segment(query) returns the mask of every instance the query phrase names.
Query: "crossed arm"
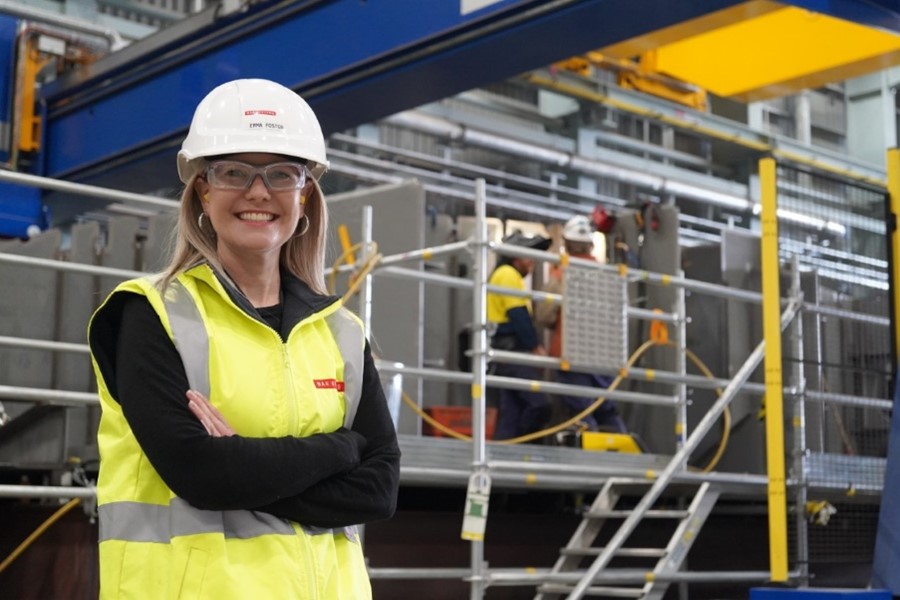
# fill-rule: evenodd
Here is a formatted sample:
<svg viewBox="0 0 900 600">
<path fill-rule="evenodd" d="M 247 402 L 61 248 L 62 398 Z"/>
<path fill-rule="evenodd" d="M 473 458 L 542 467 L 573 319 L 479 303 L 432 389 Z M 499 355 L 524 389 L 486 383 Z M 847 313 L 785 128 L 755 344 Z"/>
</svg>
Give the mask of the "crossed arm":
<svg viewBox="0 0 900 600">
<path fill-rule="evenodd" d="M 124 300 L 115 353 L 115 395 L 136 438 L 156 471 L 174 492 L 198 508 L 214 510 L 255 509 L 308 525 L 331 527 L 361 523 L 390 517 L 395 507 L 399 475 L 399 449 L 378 376 L 367 345 L 365 356 L 363 394 L 353 427 L 307 437 L 251 438 L 239 436 L 203 396 L 189 391 L 188 382 L 180 356 L 145 298 L 137 296 Z M 139 348 L 133 341 L 141 339 Z"/>
</svg>

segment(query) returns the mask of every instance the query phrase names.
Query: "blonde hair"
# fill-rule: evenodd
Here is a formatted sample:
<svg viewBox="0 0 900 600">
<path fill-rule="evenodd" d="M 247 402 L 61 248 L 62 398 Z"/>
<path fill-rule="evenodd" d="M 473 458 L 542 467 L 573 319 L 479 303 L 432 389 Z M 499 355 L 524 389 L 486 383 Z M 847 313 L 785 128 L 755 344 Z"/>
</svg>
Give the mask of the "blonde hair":
<svg viewBox="0 0 900 600">
<path fill-rule="evenodd" d="M 162 292 L 182 272 L 204 261 L 221 273 L 225 273 L 216 251 L 216 235 L 208 218 L 205 219 L 202 228 L 198 220 L 203 213 L 202 204 L 194 185 L 199 173 L 195 173 L 187 184 L 182 194 L 175 236 L 175 248 L 170 262 L 164 269 L 158 282 L 158 287 Z M 314 291 L 321 294 L 327 294 L 324 277 L 325 248 L 328 216 L 323 192 L 316 179 L 310 178 L 312 185 L 304 205 L 309 225 L 303 236 L 298 234 L 303 228 L 302 218 L 297 233 L 281 247 L 280 263 L 282 267 L 304 282 Z"/>
</svg>

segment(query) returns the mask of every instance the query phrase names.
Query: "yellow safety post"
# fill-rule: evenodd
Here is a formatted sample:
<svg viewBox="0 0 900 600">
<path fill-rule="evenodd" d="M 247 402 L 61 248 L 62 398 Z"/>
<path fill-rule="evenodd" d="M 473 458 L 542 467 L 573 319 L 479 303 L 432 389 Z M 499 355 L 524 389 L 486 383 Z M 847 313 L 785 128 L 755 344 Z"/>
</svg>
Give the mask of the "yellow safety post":
<svg viewBox="0 0 900 600">
<path fill-rule="evenodd" d="M 345 256 L 344 262 L 349 265 L 353 266 L 356 262 L 354 255 L 351 251 L 353 244 L 352 244 L 348 228 L 345 224 L 340 224 L 337 229 L 339 239 L 341 244 L 342 250 L 344 252 Z"/>
<path fill-rule="evenodd" d="M 894 323 L 900 323 L 897 317 L 900 310 L 900 231 L 898 231 L 898 220 L 900 220 L 900 149 L 892 148 L 887 151 L 887 165 L 889 202 L 890 212 L 893 218 L 890 227 L 892 262 L 892 274 Z M 900 326 L 895 325 L 894 336 L 894 352 L 900 352 Z"/>
<path fill-rule="evenodd" d="M 787 581 L 787 530 L 784 447 L 782 355 L 781 350 L 781 313 L 779 269 L 776 176 L 776 161 L 770 157 L 759 161 L 761 204 L 762 237 L 761 242 L 763 313 L 765 349 L 765 386 L 768 492 L 769 534 L 771 580 L 775 582 Z"/>
</svg>

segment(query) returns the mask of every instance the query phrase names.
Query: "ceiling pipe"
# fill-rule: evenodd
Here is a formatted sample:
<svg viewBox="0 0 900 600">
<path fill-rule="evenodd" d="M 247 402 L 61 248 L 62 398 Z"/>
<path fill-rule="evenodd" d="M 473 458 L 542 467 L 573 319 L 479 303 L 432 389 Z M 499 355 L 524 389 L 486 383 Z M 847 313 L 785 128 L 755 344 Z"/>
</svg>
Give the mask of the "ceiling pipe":
<svg viewBox="0 0 900 600">
<path fill-rule="evenodd" d="M 445 119 L 415 111 L 405 111 L 384 119 L 385 123 L 492 150 L 537 161 L 560 168 L 570 168 L 579 172 L 599 177 L 604 177 L 650 189 L 661 194 L 670 194 L 716 205 L 732 210 L 751 211 L 754 204 L 749 198 L 701 187 L 691 183 L 681 182 L 631 169 L 581 157 L 569 152 L 555 150 L 531 143 L 503 137 L 493 133 L 481 131 L 457 124 Z"/>
<path fill-rule="evenodd" d="M 405 111 L 384 119 L 383 122 L 448 139 L 452 141 L 475 146 L 541 162 L 559 168 L 570 168 L 578 172 L 597 177 L 604 177 L 650 189 L 662 195 L 668 194 L 700 201 L 734 211 L 749 212 L 758 216 L 760 204 L 751 200 L 748 186 L 732 182 L 728 182 L 747 191 L 742 195 L 720 191 L 690 183 L 650 174 L 642 171 L 579 156 L 572 153 L 549 148 L 536 144 L 501 136 L 497 134 L 460 125 L 449 120 L 415 111 Z M 780 208 L 778 212 L 779 218 L 817 230 L 824 230 L 844 236 L 848 228 L 840 223 L 806 215 L 797 211 Z M 861 228 L 877 232 L 880 224 L 860 223 Z"/>
<path fill-rule="evenodd" d="M 7 0 L 0 0 L 0 13 L 28 20 L 57 26 L 68 30 L 105 38 L 109 43 L 112 52 L 128 45 L 127 41 L 115 30 L 86 21 L 43 10 Z"/>
</svg>

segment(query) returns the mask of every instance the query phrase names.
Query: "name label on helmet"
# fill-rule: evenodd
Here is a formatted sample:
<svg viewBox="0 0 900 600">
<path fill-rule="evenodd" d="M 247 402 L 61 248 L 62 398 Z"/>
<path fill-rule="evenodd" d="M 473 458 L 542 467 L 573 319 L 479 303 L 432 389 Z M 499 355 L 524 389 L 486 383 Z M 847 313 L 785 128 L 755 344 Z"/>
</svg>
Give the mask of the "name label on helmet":
<svg viewBox="0 0 900 600">
<path fill-rule="evenodd" d="M 253 120 L 247 123 L 249 129 L 283 130 L 286 128 L 283 124 L 275 122 L 265 122 Z M 251 117 L 258 116 L 267 117 L 277 117 L 277 110 L 252 109 L 254 110 L 244 110 L 244 117 Z"/>
</svg>

